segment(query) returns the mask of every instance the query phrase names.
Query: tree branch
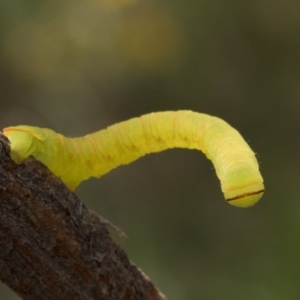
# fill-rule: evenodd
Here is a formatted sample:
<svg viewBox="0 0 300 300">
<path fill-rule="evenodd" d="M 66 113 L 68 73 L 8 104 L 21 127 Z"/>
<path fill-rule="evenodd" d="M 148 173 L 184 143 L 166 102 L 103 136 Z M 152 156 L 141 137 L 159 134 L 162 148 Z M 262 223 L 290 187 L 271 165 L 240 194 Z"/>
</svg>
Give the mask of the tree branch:
<svg viewBox="0 0 300 300">
<path fill-rule="evenodd" d="M 105 223 L 94 213 L 90 212 L 75 195 L 68 190 L 46 167 L 32 158 L 27 159 L 23 164 L 17 165 L 10 159 L 8 140 L 0 134 L 0 261 L 0 279 L 24 299 L 42 299 L 55 300 L 66 299 L 79 300 L 94 299 L 117 300 L 164 300 L 164 297 L 138 268 L 130 262 L 126 254 L 113 240 Z"/>
</svg>

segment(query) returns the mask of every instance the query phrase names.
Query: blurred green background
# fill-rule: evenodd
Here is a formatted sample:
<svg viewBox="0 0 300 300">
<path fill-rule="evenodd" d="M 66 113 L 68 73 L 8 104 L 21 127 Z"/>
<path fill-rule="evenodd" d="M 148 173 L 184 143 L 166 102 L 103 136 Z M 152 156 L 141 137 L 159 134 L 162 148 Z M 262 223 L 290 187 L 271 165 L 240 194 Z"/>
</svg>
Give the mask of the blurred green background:
<svg viewBox="0 0 300 300">
<path fill-rule="evenodd" d="M 0 0 L 0 112 L 1 128 L 11 125 L 25 124 L 51 128 L 72 137 L 95 131 L 120 121 L 154 111 L 188 109 L 219 116 L 238 129 L 256 152 L 266 184 L 266 192 L 261 201 L 251 209 L 237 209 L 225 203 L 211 163 L 199 152 L 178 149 L 148 156 L 125 167 L 120 167 L 99 180 L 93 179 L 82 184 L 77 192 L 81 200 L 90 208 L 120 227 L 130 238 L 122 240 L 115 237 L 134 262 L 146 273 L 170 300 L 200 299 L 213 300 L 265 300 L 300 299 L 300 259 L 300 183 L 299 137 L 300 121 L 300 1 L 237 0 L 217 1 L 208 0 L 190 1 L 166 0 L 162 1 L 136 0 L 30 1 Z M 0 293 L 2 299 L 19 299 L 2 283 Z"/>
</svg>

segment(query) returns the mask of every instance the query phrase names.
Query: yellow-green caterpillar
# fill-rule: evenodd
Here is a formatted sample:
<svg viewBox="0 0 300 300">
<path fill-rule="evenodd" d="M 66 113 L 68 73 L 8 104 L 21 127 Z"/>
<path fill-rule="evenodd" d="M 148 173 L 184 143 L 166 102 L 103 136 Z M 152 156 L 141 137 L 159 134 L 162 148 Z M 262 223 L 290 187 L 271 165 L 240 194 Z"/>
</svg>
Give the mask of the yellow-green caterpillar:
<svg viewBox="0 0 300 300">
<path fill-rule="evenodd" d="M 27 126 L 8 127 L 3 130 L 3 134 L 11 141 L 11 157 L 18 164 L 22 163 L 27 157 L 31 155 L 44 164 L 68 186 L 70 190 L 74 190 L 81 182 L 93 176 L 100 177 L 114 168 L 120 165 L 129 163 L 148 153 L 157 152 L 176 147 L 202 150 L 207 157 L 211 159 L 221 183 L 221 187 L 226 200 L 233 205 L 243 207 L 250 207 L 259 200 L 264 192 L 263 180 L 259 170 L 258 163 L 253 152 L 239 133 L 222 119 L 204 114 L 184 110 L 173 112 L 173 111 L 153 113 L 144 115 L 139 118 L 135 118 L 111 126 L 106 129 L 78 138 L 67 138 L 49 129 Z"/>
</svg>

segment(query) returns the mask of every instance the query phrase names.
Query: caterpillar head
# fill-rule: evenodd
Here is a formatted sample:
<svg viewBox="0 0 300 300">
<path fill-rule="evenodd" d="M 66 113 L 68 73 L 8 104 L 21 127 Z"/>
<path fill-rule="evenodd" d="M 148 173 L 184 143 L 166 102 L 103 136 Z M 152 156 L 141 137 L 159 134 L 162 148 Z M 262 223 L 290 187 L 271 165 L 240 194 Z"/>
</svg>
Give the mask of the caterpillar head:
<svg viewBox="0 0 300 300">
<path fill-rule="evenodd" d="M 240 207 L 249 207 L 253 205 L 263 196 L 264 192 L 264 188 L 263 179 L 257 169 L 251 167 L 245 168 L 240 167 L 237 171 L 233 172 L 222 181 L 222 190 L 224 194 L 226 200 L 229 204 Z"/>
<path fill-rule="evenodd" d="M 28 156 L 33 155 L 37 155 L 41 150 L 42 146 L 42 142 L 45 138 L 45 134 L 43 129 L 36 127 L 20 125 L 21 126 L 9 127 L 3 129 L 3 134 L 10 140 L 11 146 L 11 156 L 14 161 L 18 164 L 22 163 Z"/>
</svg>

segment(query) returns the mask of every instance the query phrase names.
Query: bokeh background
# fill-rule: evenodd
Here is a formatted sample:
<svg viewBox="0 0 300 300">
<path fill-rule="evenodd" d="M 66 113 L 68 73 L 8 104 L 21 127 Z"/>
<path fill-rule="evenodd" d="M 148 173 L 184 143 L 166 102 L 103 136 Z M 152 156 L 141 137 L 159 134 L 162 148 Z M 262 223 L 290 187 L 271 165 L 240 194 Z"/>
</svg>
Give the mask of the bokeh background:
<svg viewBox="0 0 300 300">
<path fill-rule="evenodd" d="M 300 162 L 299 158 L 300 140 L 300 1 L 282 0 L 177 1 L 126 0 L 40 1 L 0 0 L 0 126 L 26 124 L 48 127 L 70 136 L 77 136 L 92 132 L 117 122 L 154 111 L 189 109 L 222 117 L 239 130 L 257 154 L 266 185 L 266 192 L 260 203 L 250 209 L 237 209 L 225 203 L 211 163 L 200 152 L 177 149 L 147 156 L 128 166 L 118 168 L 101 179 L 90 180 L 82 184 L 77 192 L 81 200 L 90 208 L 120 227 L 128 236 L 127 240 L 115 237 L 131 258 L 171 300 L 195 299 L 218 300 L 265 300 L 300 299 L 300 183 Z M 0 298 L 10 300 L 19 298 L 2 283 Z"/>
</svg>

